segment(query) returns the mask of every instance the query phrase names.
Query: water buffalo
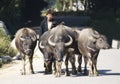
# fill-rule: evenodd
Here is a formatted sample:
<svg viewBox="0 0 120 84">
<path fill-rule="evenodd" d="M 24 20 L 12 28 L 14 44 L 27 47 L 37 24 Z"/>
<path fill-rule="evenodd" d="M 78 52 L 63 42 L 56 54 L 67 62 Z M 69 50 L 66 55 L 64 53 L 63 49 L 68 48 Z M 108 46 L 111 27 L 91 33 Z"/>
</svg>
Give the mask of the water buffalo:
<svg viewBox="0 0 120 84">
<path fill-rule="evenodd" d="M 98 75 L 97 68 L 96 63 L 97 65 L 97 59 L 100 49 L 105 49 L 109 48 L 109 43 L 108 45 L 107 40 L 105 36 L 103 35 L 102 35 L 96 31 L 90 28 L 85 28 L 87 29 L 80 30 L 76 29 L 75 32 L 77 33 L 76 37 L 78 42 L 78 48 L 80 52 L 84 58 L 85 64 L 84 74 L 88 73 L 87 72 L 87 63 L 89 64 L 89 68 L 90 68 L 89 72 L 89 76 L 96 76 Z"/>
<path fill-rule="evenodd" d="M 68 61 L 69 59 L 72 65 L 72 72 L 73 74 L 77 73 L 75 65 L 75 57 L 73 53 L 74 53 L 74 45 L 73 47 L 74 41 L 72 29 L 68 27 L 61 24 L 57 26 L 49 31 L 46 32 L 40 37 L 39 44 L 38 44 L 40 49 L 43 53 L 44 56 L 45 66 L 49 68 L 46 68 L 47 73 L 48 72 L 50 68 L 51 71 L 51 59 L 54 60 L 54 71 L 53 71 L 55 75 L 59 77 L 60 75 L 61 77 L 61 68 L 64 55 L 66 57 L 65 61 L 66 69 L 66 74 L 67 76 L 71 74 L 69 74 L 68 65 Z"/>
<path fill-rule="evenodd" d="M 61 67 L 63 59 L 64 56 L 66 55 L 65 63 L 66 67 L 66 74 L 67 76 L 71 75 L 69 74 L 68 65 L 68 61 L 69 59 L 72 65 L 72 70 L 73 74 L 76 74 L 77 73 L 75 65 L 75 56 L 72 56 L 74 55 L 70 53 L 74 53 L 74 45 L 73 47 L 74 41 L 75 41 L 73 35 L 74 37 L 72 29 L 68 27 L 61 24 L 57 26 L 50 31 L 50 35 L 48 39 L 48 43 L 53 49 L 54 56 L 56 63 L 56 69 L 55 73 L 56 71 L 56 76 L 59 76 L 57 77 L 61 76 Z"/>
<path fill-rule="evenodd" d="M 22 58 L 22 65 L 21 74 L 24 75 L 26 74 L 26 67 L 25 69 L 26 62 L 26 58 L 29 58 L 29 63 L 30 67 L 29 65 L 30 70 L 30 74 L 33 74 L 34 73 L 33 69 L 33 65 L 32 65 L 34 50 L 37 42 L 37 38 L 36 34 L 32 29 L 28 28 L 22 28 L 18 30 L 15 35 L 15 43 L 16 47 L 20 53 L 20 54 Z"/>
<path fill-rule="evenodd" d="M 52 64 L 54 61 L 54 56 L 53 49 L 48 43 L 48 39 L 50 35 L 50 31 L 51 30 L 47 31 L 42 35 L 41 35 L 39 39 L 38 46 L 39 49 L 42 53 L 44 57 L 44 64 L 45 70 L 45 74 L 50 74 L 52 71 Z"/>
</svg>

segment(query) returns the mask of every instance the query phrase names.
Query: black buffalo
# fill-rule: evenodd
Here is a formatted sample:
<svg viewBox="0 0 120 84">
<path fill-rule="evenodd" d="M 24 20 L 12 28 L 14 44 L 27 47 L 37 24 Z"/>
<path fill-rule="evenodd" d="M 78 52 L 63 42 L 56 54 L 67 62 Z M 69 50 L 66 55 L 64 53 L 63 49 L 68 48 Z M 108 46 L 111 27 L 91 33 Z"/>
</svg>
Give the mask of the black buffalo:
<svg viewBox="0 0 120 84">
<path fill-rule="evenodd" d="M 34 51 L 37 41 L 36 33 L 31 29 L 29 28 L 22 28 L 18 30 L 15 35 L 15 43 L 16 47 L 20 53 L 20 54 L 22 58 L 22 60 L 23 64 L 22 62 L 23 66 L 22 64 L 21 74 L 24 75 L 26 74 L 26 67 L 25 69 L 26 62 L 26 58 L 30 59 L 29 60 L 30 67 L 29 65 L 30 70 L 30 74 L 33 74 L 34 73 L 33 69 L 33 65 L 32 64 Z"/>
<path fill-rule="evenodd" d="M 69 74 L 68 65 L 68 61 L 69 59 L 72 65 L 72 70 L 73 74 L 76 74 L 77 73 L 75 65 L 74 47 L 73 45 L 75 40 L 73 36 L 74 36 L 74 34 L 71 28 L 68 27 L 61 24 L 52 29 L 46 32 L 40 37 L 39 44 L 38 44 L 40 49 L 43 53 L 44 56 L 45 66 L 46 67 L 45 72 L 47 71 L 48 73 L 50 69 L 51 72 L 51 61 L 54 61 L 54 74 L 57 76 L 61 76 L 61 67 L 64 55 L 66 57 L 65 61 L 66 69 L 66 74 L 67 76 L 71 74 Z"/>
<path fill-rule="evenodd" d="M 43 55 L 44 59 L 44 60 L 45 74 L 49 74 L 52 73 L 52 64 L 54 61 L 54 56 L 53 49 L 48 43 L 48 39 L 50 35 L 50 31 L 51 30 L 47 31 L 42 35 L 41 35 L 39 39 L 38 46 Z"/>
<path fill-rule="evenodd" d="M 77 73 L 75 65 L 75 59 L 74 52 L 75 48 L 74 50 L 74 45 L 75 41 L 74 34 L 71 28 L 61 24 L 57 26 L 50 31 L 50 35 L 48 39 L 48 43 L 53 49 L 54 56 L 56 64 L 56 76 L 60 76 L 61 74 L 61 67 L 64 55 L 66 57 L 65 61 L 66 69 L 66 74 L 67 76 L 71 74 L 69 74 L 68 65 L 68 61 L 69 59 L 72 65 L 72 73 L 75 74 Z"/>
</svg>

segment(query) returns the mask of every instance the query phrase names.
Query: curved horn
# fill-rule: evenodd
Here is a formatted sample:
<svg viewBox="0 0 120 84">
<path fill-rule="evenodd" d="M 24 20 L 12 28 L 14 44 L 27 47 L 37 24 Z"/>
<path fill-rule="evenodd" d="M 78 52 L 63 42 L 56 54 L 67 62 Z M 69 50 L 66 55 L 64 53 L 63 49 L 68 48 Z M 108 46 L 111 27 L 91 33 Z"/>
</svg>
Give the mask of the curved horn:
<svg viewBox="0 0 120 84">
<path fill-rule="evenodd" d="M 32 41 L 36 41 L 37 40 L 37 36 L 36 33 L 31 33 L 30 38 L 31 36 Z"/>
<path fill-rule="evenodd" d="M 99 38 L 100 36 L 100 35 L 97 31 L 93 31 L 92 36 L 96 38 Z"/>
<path fill-rule="evenodd" d="M 37 37 L 35 36 L 31 38 L 33 41 L 36 41 Z"/>
<path fill-rule="evenodd" d="M 18 38 L 22 41 L 26 40 L 21 36 Z"/>
<path fill-rule="evenodd" d="M 55 42 L 54 44 L 50 39 L 51 39 L 53 35 L 51 35 L 48 39 L 48 43 L 53 46 L 55 46 Z"/>
<path fill-rule="evenodd" d="M 70 40 L 69 42 L 65 43 L 65 46 L 68 46 L 72 44 L 73 40 L 71 36 L 69 34 L 68 36 Z"/>
<path fill-rule="evenodd" d="M 92 41 L 92 42 L 96 42 L 98 40 L 96 38 L 92 36 L 88 36 L 88 39 Z"/>
<path fill-rule="evenodd" d="M 39 45 L 41 49 L 42 47 L 42 49 L 45 48 L 42 44 L 42 42 L 41 40 Z"/>
</svg>

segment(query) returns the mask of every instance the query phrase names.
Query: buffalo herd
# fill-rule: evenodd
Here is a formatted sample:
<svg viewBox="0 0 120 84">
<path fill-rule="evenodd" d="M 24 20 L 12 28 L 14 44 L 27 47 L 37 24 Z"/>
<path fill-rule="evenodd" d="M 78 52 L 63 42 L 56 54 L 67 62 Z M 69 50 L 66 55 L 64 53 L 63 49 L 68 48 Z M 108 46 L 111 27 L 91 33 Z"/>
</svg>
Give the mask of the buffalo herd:
<svg viewBox="0 0 120 84">
<path fill-rule="evenodd" d="M 55 27 L 45 32 L 41 35 L 40 34 L 39 39 L 38 39 L 37 39 L 37 35 L 34 30 L 33 30 L 30 28 L 22 28 L 17 31 L 15 35 L 15 43 L 16 47 L 20 53 L 20 54 L 22 58 L 22 63 L 21 74 L 24 75 L 26 74 L 25 63 L 26 59 L 28 59 L 29 65 L 30 74 L 33 74 L 34 72 L 32 63 L 33 61 L 33 57 L 35 46 L 36 48 L 37 41 L 38 40 L 38 47 L 41 52 L 42 52 L 44 60 L 44 66 L 45 70 L 44 74 L 48 74 L 53 73 L 56 77 L 60 77 L 61 76 L 62 68 L 62 64 L 64 61 L 65 65 L 65 75 L 68 76 L 70 75 L 70 73 L 68 65 L 70 61 L 72 69 L 71 73 L 75 75 L 76 75 L 79 73 L 86 75 L 93 76 L 98 76 L 97 65 L 97 60 L 100 49 L 107 49 L 110 47 L 107 41 L 107 39 L 106 37 L 95 30 L 89 27 L 88 27 L 81 29 L 77 28 L 73 28 L 66 26 L 62 24 L 60 24 Z M 81 67 L 82 61 L 82 57 L 84 60 L 84 69 L 82 73 Z M 75 64 L 76 60 L 76 56 L 74 55 L 77 55 L 78 63 L 78 65 L 77 68 Z M 88 63 L 89 70 L 87 70 L 87 65 Z"/>
</svg>

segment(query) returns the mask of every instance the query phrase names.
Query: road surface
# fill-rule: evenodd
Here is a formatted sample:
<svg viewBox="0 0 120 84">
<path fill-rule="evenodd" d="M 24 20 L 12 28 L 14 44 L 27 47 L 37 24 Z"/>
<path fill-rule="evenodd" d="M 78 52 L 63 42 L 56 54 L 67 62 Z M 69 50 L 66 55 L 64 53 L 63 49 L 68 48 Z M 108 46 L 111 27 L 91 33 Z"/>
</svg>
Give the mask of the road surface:
<svg viewBox="0 0 120 84">
<path fill-rule="evenodd" d="M 14 61 L 11 67 L 6 68 L 2 69 L 0 69 L 0 84 L 120 84 L 120 50 L 118 49 L 110 49 L 108 50 L 101 50 L 99 54 L 98 61 L 98 66 L 99 76 L 95 77 L 92 77 L 80 75 L 74 76 L 76 75 L 72 75 L 68 77 L 65 76 L 63 72 L 62 76 L 60 78 L 56 78 L 55 76 L 51 74 L 49 75 L 44 75 L 43 59 L 41 55 L 39 53 L 39 56 L 35 55 L 34 58 L 34 64 L 33 62 L 35 74 L 31 75 L 20 75 L 19 68 L 20 70 L 20 61 Z M 62 68 L 64 69 L 64 64 L 62 64 Z M 77 61 L 76 64 L 77 66 Z M 82 66 L 83 68 L 83 63 Z M 71 67 L 70 65 L 69 67 Z"/>
</svg>

